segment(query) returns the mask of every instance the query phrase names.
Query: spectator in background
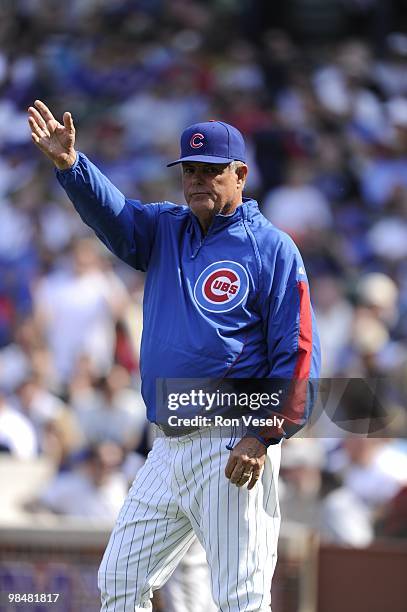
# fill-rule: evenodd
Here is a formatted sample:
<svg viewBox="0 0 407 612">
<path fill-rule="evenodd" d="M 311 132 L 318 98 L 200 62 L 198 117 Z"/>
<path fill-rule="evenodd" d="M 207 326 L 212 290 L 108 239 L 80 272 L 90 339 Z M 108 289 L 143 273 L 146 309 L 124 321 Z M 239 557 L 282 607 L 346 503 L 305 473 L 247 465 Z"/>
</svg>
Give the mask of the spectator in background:
<svg viewBox="0 0 407 612">
<path fill-rule="evenodd" d="M 41 382 L 38 377 L 33 376 L 24 381 L 17 390 L 17 395 L 22 413 L 26 415 L 34 426 L 40 452 L 49 457 L 54 465 L 61 469 L 68 465 L 71 455 L 84 446 L 84 436 L 78 418 L 70 408 L 56 396 L 51 393 Z"/>
<path fill-rule="evenodd" d="M 312 175 L 309 165 L 305 162 L 298 161 L 291 164 L 288 169 L 286 183 L 267 195 L 264 204 L 263 213 L 272 223 L 289 234 L 300 246 L 312 241 L 314 235 L 319 232 L 329 230 L 332 223 L 332 217 L 329 203 L 320 191 L 310 184 Z"/>
<path fill-rule="evenodd" d="M 314 303 L 316 315 L 318 319 L 321 341 L 321 345 L 325 347 L 322 357 L 322 376 L 325 377 L 335 376 L 339 370 L 339 358 L 350 339 L 352 325 L 354 313 L 354 309 L 346 298 L 345 293 L 344 283 L 333 276 L 324 275 L 326 276 L 320 276 L 314 281 L 313 288 Z"/>
<path fill-rule="evenodd" d="M 74 403 L 75 411 L 86 439 L 91 445 L 105 440 L 109 440 L 128 450 L 136 449 L 139 445 L 146 425 L 145 408 L 140 392 L 130 388 L 131 380 L 128 372 L 121 366 L 115 365 L 106 377 L 101 379 L 97 385 L 98 390 L 94 395 L 91 402 L 89 402 L 89 395 L 84 397 L 79 404 L 77 395 Z"/>
<path fill-rule="evenodd" d="M 344 438 L 343 443 L 333 459 L 332 467 L 342 473 L 344 485 L 350 490 L 373 511 L 377 512 L 385 504 L 396 495 L 401 488 L 407 484 L 407 457 L 404 451 L 394 441 L 375 438 L 351 437 Z"/>
<path fill-rule="evenodd" d="M 109 442 L 105 442 L 100 444 L 86 448 L 77 458 L 73 470 L 57 474 L 40 495 L 37 501 L 31 504 L 31 509 L 36 511 L 45 510 L 67 516 L 85 518 L 94 522 L 112 524 L 116 518 L 127 493 L 127 482 L 120 468 L 123 461 L 123 450 L 116 444 Z"/>
<path fill-rule="evenodd" d="M 38 285 L 35 292 L 36 320 L 49 345 L 59 380 L 63 385 L 67 384 L 79 358 L 84 355 L 88 356 L 95 374 L 101 376 L 109 371 L 113 363 L 115 344 L 115 321 L 122 316 L 127 302 L 127 292 L 120 280 L 112 271 L 105 271 L 102 266 L 102 261 L 95 244 L 91 239 L 85 239 L 78 242 L 73 249 L 73 270 L 60 270 L 49 275 Z"/>
<path fill-rule="evenodd" d="M 28 418 L 23 415 L 9 403 L 5 397 L 0 392 L 0 443 L 4 450 L 8 449 L 12 456 L 21 459 L 33 459 L 37 454 L 38 449 L 37 440 L 34 428 Z"/>
<path fill-rule="evenodd" d="M 319 512 L 319 522 L 318 529 L 322 540 L 340 545 L 358 547 L 362 548 L 371 544 L 374 538 L 373 519 L 373 513 L 367 504 L 353 491 L 344 485 L 339 475 L 323 470 L 321 477 L 321 489 L 320 494 L 321 498 Z"/>
<path fill-rule="evenodd" d="M 377 55 L 374 67 L 373 77 L 378 87 L 385 94 L 387 98 L 401 97 L 407 95 L 407 35 L 400 31 L 394 31 L 387 35 L 384 44 L 383 52 Z"/>
<path fill-rule="evenodd" d="M 385 208 L 390 206 L 394 198 L 407 189 L 407 180 L 406 176 L 407 164 L 407 100 L 400 98 L 395 98 L 388 102 L 384 110 L 385 115 L 380 123 L 383 129 L 387 129 L 381 140 L 382 148 L 377 150 L 371 148 L 362 170 L 361 177 L 361 186 L 365 200 L 373 208 Z"/>
<path fill-rule="evenodd" d="M 357 285 L 357 296 L 360 304 L 371 311 L 371 313 L 390 328 L 389 329 L 393 328 L 397 322 L 398 308 L 398 288 L 394 281 L 388 276 L 382 273 L 370 273 L 361 277 Z"/>
<path fill-rule="evenodd" d="M 321 470 L 324 463 L 324 448 L 320 440 L 296 437 L 286 441 L 282 449 L 281 470 L 281 507 L 287 520 L 300 522 L 310 527 L 317 528 L 317 517 L 318 499 L 321 482 Z"/>
<path fill-rule="evenodd" d="M 29 376 L 32 370 L 38 368 L 43 371 L 46 369 L 45 363 L 47 350 L 35 325 L 32 317 L 27 317 L 19 322 L 12 331 L 14 336 L 13 341 L 0 349 L 0 388 L 4 389 L 6 392 L 11 393 Z M 52 384 L 52 371 L 49 367 L 47 374 L 48 384 Z"/>
</svg>

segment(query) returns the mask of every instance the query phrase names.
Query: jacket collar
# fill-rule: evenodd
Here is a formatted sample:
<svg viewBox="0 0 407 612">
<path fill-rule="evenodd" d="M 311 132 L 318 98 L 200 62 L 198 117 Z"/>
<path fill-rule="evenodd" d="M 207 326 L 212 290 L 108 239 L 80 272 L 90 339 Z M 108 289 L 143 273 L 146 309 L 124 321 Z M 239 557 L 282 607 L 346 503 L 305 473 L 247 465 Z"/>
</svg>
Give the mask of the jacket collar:
<svg viewBox="0 0 407 612">
<path fill-rule="evenodd" d="M 242 202 L 235 210 L 232 214 L 228 215 L 219 214 L 215 215 L 211 225 L 208 230 L 207 235 L 211 233 L 220 231 L 243 220 L 250 219 L 255 214 L 259 212 L 258 204 L 256 200 L 249 198 L 243 197 Z M 200 225 L 197 217 L 190 210 L 190 216 L 194 227 L 201 231 Z"/>
</svg>

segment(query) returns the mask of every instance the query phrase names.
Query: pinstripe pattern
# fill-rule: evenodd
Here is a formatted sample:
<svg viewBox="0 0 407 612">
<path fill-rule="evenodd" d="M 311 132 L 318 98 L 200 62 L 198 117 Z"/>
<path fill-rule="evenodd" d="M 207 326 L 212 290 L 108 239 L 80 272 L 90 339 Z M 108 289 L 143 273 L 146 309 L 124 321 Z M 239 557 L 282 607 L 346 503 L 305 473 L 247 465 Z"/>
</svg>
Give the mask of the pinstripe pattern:
<svg viewBox="0 0 407 612">
<path fill-rule="evenodd" d="M 124 506 L 125 508 L 127 505 L 126 511 L 123 516 L 121 512 L 117 524 L 126 523 L 126 519 L 127 513 L 131 508 L 131 503 L 128 497 Z M 116 531 L 114 531 L 112 535 L 113 537 L 113 541 L 109 550 L 109 545 L 105 554 L 105 556 L 108 552 L 106 565 L 109 565 L 112 549 L 113 551 L 116 537 Z M 114 584 L 114 606 L 113 611 L 115 612 L 116 608 L 117 594 L 117 583 L 115 579 Z M 140 483 L 141 489 L 149 475 L 149 471 L 145 470 L 145 476 Z M 118 569 L 119 555 L 117 553 L 114 575 L 116 575 Z M 121 548 L 124 536 L 126 530 L 126 526 L 123 530 L 123 532 L 119 547 L 119 553 Z M 105 591 L 107 591 L 107 571 L 105 577 Z M 106 612 L 109 612 L 109 602 L 106 608 Z M 139 471 L 139 476 L 141 477 L 143 471 Z M 126 573 L 126 579 L 127 577 L 127 571 Z M 134 511 L 133 517 L 135 513 Z"/>
<path fill-rule="evenodd" d="M 247 530 L 247 536 L 246 557 L 246 578 L 245 582 L 246 592 L 246 605 L 250 604 L 249 603 L 249 592 L 248 588 L 249 576 L 249 545 L 251 534 L 251 525 L 248 521 Z M 248 500 L 247 502 L 248 506 L 247 510 L 250 517 L 251 515 L 251 496 L 248 496 Z M 238 516 L 239 518 L 240 498 L 240 492 L 238 492 Z M 237 571 L 236 584 L 238 584 L 238 569 Z M 239 533 L 239 520 L 238 522 L 238 535 Z"/>
<path fill-rule="evenodd" d="M 99 586 L 102 592 L 102 612 L 130 612 L 149 609 L 149 600 L 153 590 L 165 583 L 192 542 L 196 534 L 205 548 L 211 571 L 212 595 L 220 612 L 270 612 L 270 587 L 277 556 L 277 541 L 280 521 L 277 489 L 280 449 L 279 445 L 269 447 L 264 470 L 259 481 L 252 491 L 232 485 L 223 474 L 229 455 L 225 441 L 214 431 L 205 432 L 205 438 L 200 431 L 178 438 L 157 438 L 145 464 L 138 474 L 120 513 L 99 570 Z"/>
<path fill-rule="evenodd" d="M 217 566 L 220 570 L 217 572 L 218 588 L 218 602 L 222 600 L 221 596 L 220 577 L 221 575 L 220 568 L 222 567 L 220 559 L 220 549 L 221 545 L 220 540 L 220 529 L 219 531 L 220 523 L 220 483 L 221 469 L 220 454 L 222 442 L 221 438 L 219 444 L 218 466 L 216 477 L 217 492 L 216 501 L 216 514 L 217 536 L 216 540 L 217 550 Z"/>
<path fill-rule="evenodd" d="M 227 540 L 226 544 L 227 554 L 227 567 L 232 569 L 230 555 L 230 529 L 231 525 L 230 524 L 230 489 L 231 485 L 229 481 L 226 486 L 227 486 L 227 527 L 226 536 Z M 227 583 L 226 587 L 228 593 L 229 589 L 229 577 L 230 573 L 228 570 L 227 577 Z M 239 522 L 238 520 L 237 531 L 237 535 L 239 539 Z M 230 611 L 229 601 L 228 603 L 228 608 Z M 239 514 L 238 517 L 239 520 Z"/>
<path fill-rule="evenodd" d="M 239 570 L 239 565 L 240 555 L 236 555 L 237 566 L 236 579 L 236 596 L 238 604 L 239 610 L 241 609 L 240 604 L 240 599 L 238 589 L 240 579 Z M 240 531 L 240 491 L 238 488 L 237 493 L 238 510 L 237 515 L 237 538 L 238 544 L 240 541 L 241 534 Z M 246 555 L 246 559 L 248 554 L 249 548 L 249 541 L 248 534 L 247 532 Z M 247 527 L 248 531 L 250 526 L 248 522 Z M 246 593 L 248 596 L 247 585 L 246 587 Z M 231 486 L 229 482 L 229 487 Z M 248 498 L 249 501 L 249 495 Z"/>
</svg>

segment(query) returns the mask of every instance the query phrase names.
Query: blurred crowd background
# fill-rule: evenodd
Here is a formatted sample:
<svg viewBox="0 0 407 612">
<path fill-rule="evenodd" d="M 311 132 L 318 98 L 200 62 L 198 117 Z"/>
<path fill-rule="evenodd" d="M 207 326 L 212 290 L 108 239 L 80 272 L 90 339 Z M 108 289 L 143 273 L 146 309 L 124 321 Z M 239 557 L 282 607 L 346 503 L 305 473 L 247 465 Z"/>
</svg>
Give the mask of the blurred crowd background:
<svg viewBox="0 0 407 612">
<path fill-rule="evenodd" d="M 247 194 L 257 199 L 265 216 L 295 239 L 305 259 L 322 341 L 324 377 L 387 380 L 386 409 L 396 417 L 392 437 L 351 437 L 344 431 L 335 437 L 296 440 L 285 443 L 281 475 L 283 518 L 307 524 L 329 541 L 364 547 L 378 537 L 407 537 L 407 457 L 405 411 L 407 395 L 407 38 L 404 2 L 373 0 L 287 0 L 283 3 L 257 0 L 72 0 L 69 4 L 47 0 L 16 0 L 0 3 L 0 446 L 4 457 L 49 462 L 49 478 L 3 520 L 29 513 L 48 512 L 112 522 L 152 440 L 139 390 L 139 352 L 143 276 L 112 257 L 83 224 L 55 179 L 52 167 L 31 144 L 25 109 L 39 97 L 59 116 L 71 110 L 77 129 L 77 148 L 87 154 L 127 196 L 150 202 L 166 200 L 184 204 L 179 172 L 164 165 L 178 154 L 179 135 L 188 124 L 214 118 L 232 123 L 244 133 L 250 154 Z"/>
</svg>

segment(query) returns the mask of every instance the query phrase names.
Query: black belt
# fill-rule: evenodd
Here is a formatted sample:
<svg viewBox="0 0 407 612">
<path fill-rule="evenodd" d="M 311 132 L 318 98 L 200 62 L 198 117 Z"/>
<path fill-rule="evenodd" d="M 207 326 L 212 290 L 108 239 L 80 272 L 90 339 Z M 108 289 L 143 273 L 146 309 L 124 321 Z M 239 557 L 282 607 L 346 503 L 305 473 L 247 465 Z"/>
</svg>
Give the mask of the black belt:
<svg viewBox="0 0 407 612">
<path fill-rule="evenodd" d="M 176 427 L 172 427 L 168 425 L 156 424 L 159 430 L 163 433 L 165 437 L 180 437 L 188 435 L 200 430 L 202 428 L 196 427 L 181 427 L 177 425 Z"/>
</svg>

